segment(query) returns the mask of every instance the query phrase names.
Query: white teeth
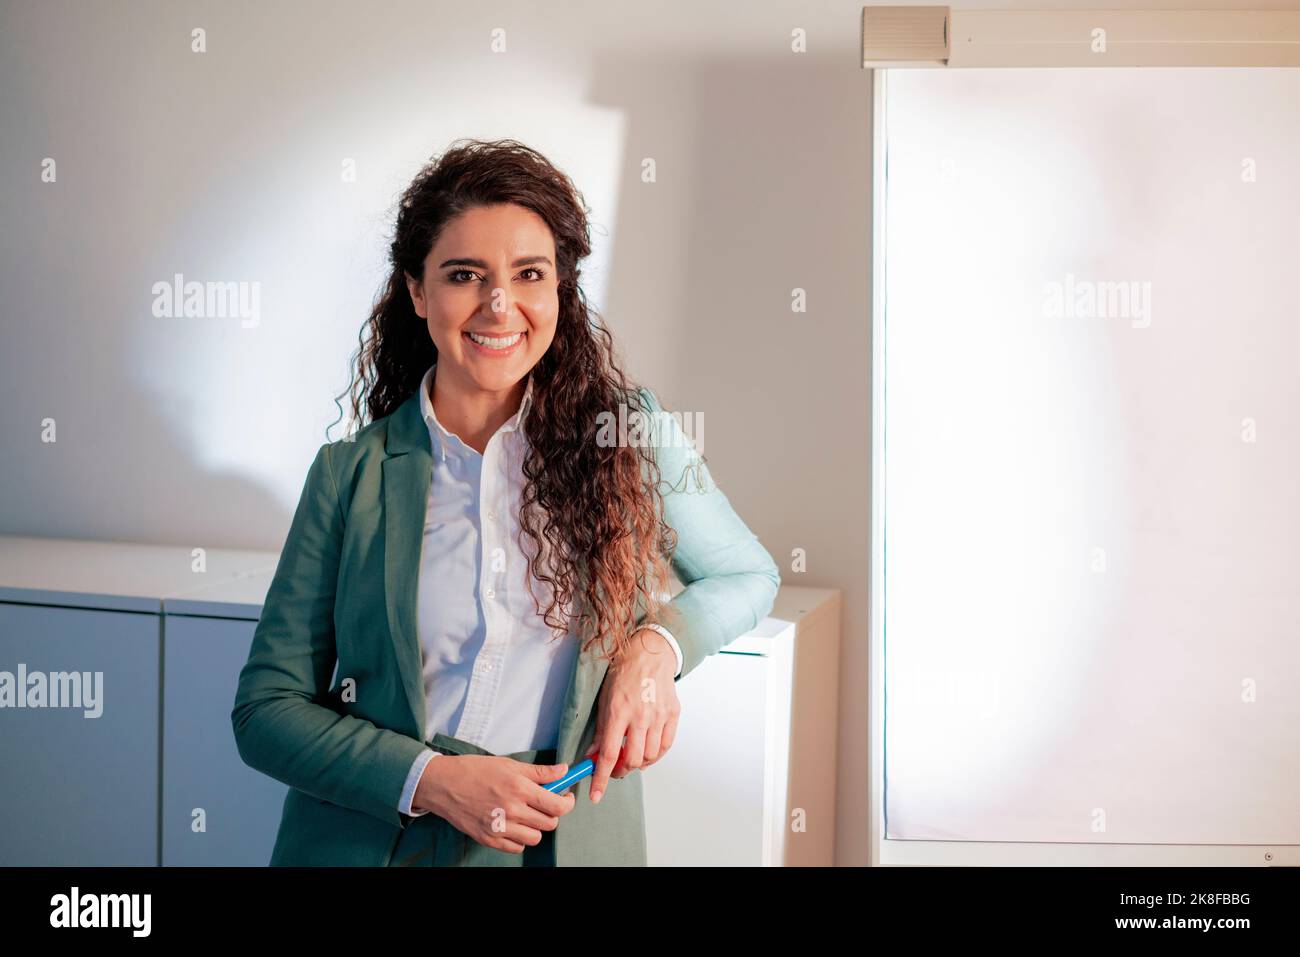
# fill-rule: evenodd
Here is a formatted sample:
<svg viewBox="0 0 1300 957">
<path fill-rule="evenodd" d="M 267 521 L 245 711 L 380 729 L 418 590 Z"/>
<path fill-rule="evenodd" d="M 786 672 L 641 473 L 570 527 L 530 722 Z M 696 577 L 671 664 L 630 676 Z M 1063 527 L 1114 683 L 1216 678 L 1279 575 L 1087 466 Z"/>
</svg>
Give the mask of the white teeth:
<svg viewBox="0 0 1300 957">
<path fill-rule="evenodd" d="M 473 332 L 467 333 L 473 341 L 482 345 L 488 348 L 497 349 L 501 349 L 509 347 L 519 341 L 523 333 L 517 333 L 511 336 L 502 338 L 495 338 L 482 336 Z"/>
</svg>

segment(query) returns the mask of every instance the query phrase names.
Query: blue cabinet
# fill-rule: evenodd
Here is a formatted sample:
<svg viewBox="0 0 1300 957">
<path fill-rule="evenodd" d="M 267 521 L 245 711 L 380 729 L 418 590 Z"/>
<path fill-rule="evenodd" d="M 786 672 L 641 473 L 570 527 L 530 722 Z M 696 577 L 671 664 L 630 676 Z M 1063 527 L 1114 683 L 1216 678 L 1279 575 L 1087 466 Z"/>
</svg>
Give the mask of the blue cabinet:
<svg viewBox="0 0 1300 957">
<path fill-rule="evenodd" d="M 0 536 L 0 769 L 0 866 L 265 865 L 271 856 L 286 786 L 244 765 L 237 752 L 230 719 L 238 680 L 277 558 L 276 553 L 208 550 L 199 561 L 190 548 Z M 10 697 L 54 674 L 61 707 L 20 707 Z M 20 671 L 35 678 L 15 689 Z M 74 697 L 91 708 L 65 706 Z"/>
<path fill-rule="evenodd" d="M 287 786 L 246 766 L 239 757 L 231 727 L 231 715 L 239 674 L 248 654 L 257 620 L 180 615 L 164 614 L 165 708 L 163 736 L 162 862 L 164 866 L 205 865 L 265 866 L 270 860 Z"/>
<path fill-rule="evenodd" d="M 6 681 L 19 696 L 54 674 L 48 683 L 62 692 L 45 696 L 43 706 L 21 707 L 7 699 L 0 713 L 0 768 L 4 768 L 4 786 L 0 790 L 0 866 L 155 865 L 158 857 L 160 621 L 158 614 L 0 602 L 0 670 L 15 677 Z M 15 686 L 20 669 L 28 674 L 27 689 Z"/>
</svg>

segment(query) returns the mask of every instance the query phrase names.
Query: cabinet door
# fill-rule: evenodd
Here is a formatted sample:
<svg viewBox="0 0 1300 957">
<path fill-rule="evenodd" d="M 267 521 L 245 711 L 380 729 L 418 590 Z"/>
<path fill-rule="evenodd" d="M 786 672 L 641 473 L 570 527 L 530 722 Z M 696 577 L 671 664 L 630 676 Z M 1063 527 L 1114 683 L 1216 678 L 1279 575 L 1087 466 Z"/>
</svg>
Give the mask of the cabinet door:
<svg viewBox="0 0 1300 957">
<path fill-rule="evenodd" d="M 682 709 L 675 741 L 665 758 L 643 772 L 648 864 L 652 866 L 759 866 L 763 864 L 767 686 L 770 663 L 764 656 L 722 652 L 709 657 L 676 685 Z"/>
<path fill-rule="evenodd" d="M 81 673 L 79 706 L 57 706 L 52 694 L 41 707 L 0 707 L 0 765 L 4 776 L 0 794 L 0 866 L 153 866 L 157 861 L 160 618 L 153 614 L 0 603 L 0 670 L 14 677 L 2 679 L 12 688 L 22 665 L 29 677 L 37 673 Z"/>
<path fill-rule="evenodd" d="M 166 615 L 165 620 L 165 719 L 163 780 L 163 865 L 266 866 L 271 856 L 287 787 L 241 762 L 233 735 L 231 717 L 240 671 L 248 656 L 256 621 Z"/>
</svg>

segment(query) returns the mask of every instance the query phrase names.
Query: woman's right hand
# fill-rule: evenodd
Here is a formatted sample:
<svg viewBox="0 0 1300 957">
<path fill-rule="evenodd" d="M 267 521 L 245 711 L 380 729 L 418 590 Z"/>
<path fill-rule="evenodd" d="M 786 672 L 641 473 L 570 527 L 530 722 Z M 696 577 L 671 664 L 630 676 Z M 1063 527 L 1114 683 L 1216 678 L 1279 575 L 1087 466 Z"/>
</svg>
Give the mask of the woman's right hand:
<svg viewBox="0 0 1300 957">
<path fill-rule="evenodd" d="M 522 853 L 524 846 L 536 846 L 541 840 L 543 831 L 555 829 L 561 816 L 570 812 L 577 802 L 572 791 L 561 796 L 546 790 L 543 785 L 561 777 L 568 771 L 568 764 L 534 765 L 503 756 L 443 754 L 428 761 L 417 787 L 412 803 L 415 810 L 426 810 L 447 820 L 452 826 L 482 845 L 513 853 Z"/>
</svg>

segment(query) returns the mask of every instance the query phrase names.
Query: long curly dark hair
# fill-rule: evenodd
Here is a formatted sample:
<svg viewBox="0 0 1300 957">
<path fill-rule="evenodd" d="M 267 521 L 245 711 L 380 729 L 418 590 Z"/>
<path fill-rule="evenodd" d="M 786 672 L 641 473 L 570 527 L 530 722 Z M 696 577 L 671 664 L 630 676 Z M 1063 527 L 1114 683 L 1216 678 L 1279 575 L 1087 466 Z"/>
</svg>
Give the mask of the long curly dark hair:
<svg viewBox="0 0 1300 957">
<path fill-rule="evenodd" d="M 580 263 L 591 252 L 587 205 L 571 180 L 537 151 L 517 141 L 458 139 L 423 167 L 400 198 L 390 256 L 391 274 L 361 333 L 349 395 L 356 429 L 364 426 L 363 408 L 373 422 L 391 414 L 418 389 L 424 373 L 438 356 L 425 322 L 416 314 L 403 273 L 422 282 L 425 259 L 449 221 L 471 209 L 510 202 L 533 211 L 547 223 L 555 239 L 559 310 L 554 340 L 532 371 L 533 397 L 523 428 L 527 443 L 519 525 L 533 546 L 527 562 L 533 576 L 549 585 L 553 593 L 544 613 L 534 595 L 539 612 L 558 637 L 572 628 L 584 646 L 600 640 L 604 656 L 615 660 L 629 644 L 638 593 L 645 598 L 643 623 L 657 622 L 668 580 L 668 557 L 676 547 L 676 533 L 663 521 L 662 477 L 650 444 L 597 442 L 601 412 L 617 416 L 620 403 L 648 417 L 652 413 L 617 364 L 613 339 L 579 285 Z M 572 617 L 566 621 L 557 608 L 568 605 Z"/>
</svg>

